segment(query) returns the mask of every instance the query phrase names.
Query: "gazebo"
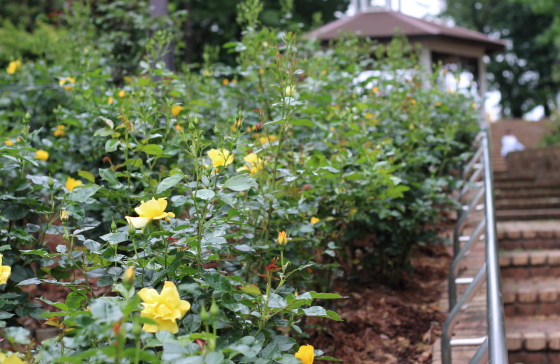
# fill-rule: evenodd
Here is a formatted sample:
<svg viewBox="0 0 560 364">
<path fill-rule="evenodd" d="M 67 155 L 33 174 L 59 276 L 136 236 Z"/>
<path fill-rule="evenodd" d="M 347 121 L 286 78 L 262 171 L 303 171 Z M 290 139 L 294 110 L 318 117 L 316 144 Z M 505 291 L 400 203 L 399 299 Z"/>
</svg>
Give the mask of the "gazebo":
<svg viewBox="0 0 560 364">
<path fill-rule="evenodd" d="M 449 26 L 416 18 L 394 11 L 389 10 L 389 6 L 382 8 L 376 8 L 366 5 L 367 1 L 361 1 L 362 6 L 355 15 L 342 18 L 327 24 L 309 33 L 308 37 L 315 37 L 324 42 L 335 38 L 342 32 L 350 32 L 376 40 L 382 43 L 387 43 L 392 39 L 397 29 L 407 37 L 411 43 L 419 43 L 421 47 L 421 63 L 428 70 L 432 70 L 432 64 L 441 60 L 443 64 L 456 63 L 461 63 L 472 73 L 477 81 L 480 95 L 484 97 L 486 90 L 486 68 L 483 59 L 485 55 L 504 50 L 505 45 L 503 41 L 490 39 L 487 35 L 457 26 Z"/>
</svg>

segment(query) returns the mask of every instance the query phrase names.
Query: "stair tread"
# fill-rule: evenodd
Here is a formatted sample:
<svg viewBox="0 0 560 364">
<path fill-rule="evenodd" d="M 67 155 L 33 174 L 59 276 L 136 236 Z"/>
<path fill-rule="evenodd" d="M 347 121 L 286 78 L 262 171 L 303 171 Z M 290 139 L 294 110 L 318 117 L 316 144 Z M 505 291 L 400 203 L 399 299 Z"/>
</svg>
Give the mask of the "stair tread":
<svg viewBox="0 0 560 364">
<path fill-rule="evenodd" d="M 514 216 L 518 215 L 529 216 L 534 215 L 532 216 L 547 215 L 556 214 L 560 215 L 560 208 L 555 208 L 551 209 L 518 209 L 504 210 L 496 211 L 496 216 Z"/>
<path fill-rule="evenodd" d="M 560 290 L 560 279 L 552 277 L 537 277 L 533 278 L 518 279 L 504 278 L 502 280 L 502 292 L 514 292 L 523 291 L 538 292 L 551 289 Z"/>
<path fill-rule="evenodd" d="M 542 220 L 534 219 L 536 220 L 527 221 L 523 220 L 519 221 L 511 220 L 513 221 L 503 221 L 497 222 L 497 231 L 506 233 L 531 231 L 538 232 L 560 232 L 560 219 L 556 220 Z"/>
<path fill-rule="evenodd" d="M 535 316 L 526 316 L 510 317 L 505 321 L 506 331 L 506 336 L 510 336 L 513 334 L 523 334 L 536 332 L 545 333 L 547 334 L 560 332 L 560 315 L 537 315 Z"/>
</svg>

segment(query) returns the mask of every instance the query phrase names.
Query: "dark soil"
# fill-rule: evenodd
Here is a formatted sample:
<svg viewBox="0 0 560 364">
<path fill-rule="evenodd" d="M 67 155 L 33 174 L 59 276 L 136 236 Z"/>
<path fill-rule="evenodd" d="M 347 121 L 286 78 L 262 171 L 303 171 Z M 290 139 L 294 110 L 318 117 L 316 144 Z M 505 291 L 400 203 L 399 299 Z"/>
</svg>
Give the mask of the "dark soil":
<svg viewBox="0 0 560 364">
<path fill-rule="evenodd" d="M 362 364 L 373 364 L 384 363 L 397 364 L 430 363 L 433 343 L 441 334 L 445 313 L 440 311 L 438 304 L 441 295 L 442 283 L 446 278 L 451 259 L 444 246 L 418 247 L 413 254 L 414 273 L 406 277 L 406 284 L 403 290 L 394 290 L 385 285 L 376 283 L 366 284 L 341 279 L 335 283 L 335 292 L 350 298 L 346 300 L 339 300 L 336 310 L 345 322 L 332 321 L 317 323 L 319 328 L 308 332 L 312 334 L 310 342 L 317 349 L 323 350 L 325 354 L 340 359 L 345 363 Z"/>
</svg>

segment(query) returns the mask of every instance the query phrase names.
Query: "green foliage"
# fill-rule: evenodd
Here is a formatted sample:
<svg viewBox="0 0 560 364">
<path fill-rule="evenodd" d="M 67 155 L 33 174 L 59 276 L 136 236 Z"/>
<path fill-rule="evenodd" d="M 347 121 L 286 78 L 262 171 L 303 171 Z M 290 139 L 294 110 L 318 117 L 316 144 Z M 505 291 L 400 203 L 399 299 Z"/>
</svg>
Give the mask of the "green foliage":
<svg viewBox="0 0 560 364">
<path fill-rule="evenodd" d="M 58 328 L 59 335 L 24 353 L 28 363 L 184 362 L 195 363 L 299 363 L 294 355 L 305 328 L 303 317 L 341 320 L 325 300 L 343 298 L 328 292 L 333 278 L 346 270 L 398 286 L 409 267 L 409 255 L 414 244 L 433 242 L 432 225 L 439 221 L 442 210 L 456 208 L 448 194 L 458 184 L 450 172 L 460 166 L 476 129 L 476 114 L 469 97 L 442 91 L 435 76 L 429 76 L 419 68 L 417 52 L 402 37 L 375 49 L 376 59 L 370 58 L 372 43 L 352 37 L 340 38 L 326 49 L 312 41 L 298 41 L 295 34 L 267 28 L 258 23 L 260 3 L 250 0 L 238 7 L 240 26 L 247 27 L 241 39 L 222 46 L 238 63 L 231 67 L 215 62 L 215 49 L 208 48 L 201 72 L 171 73 L 156 62 L 174 37 L 160 30 L 147 42 L 136 73 L 123 77 L 124 87 L 115 87 L 111 80 L 113 53 L 92 27 L 78 28 L 91 10 L 76 4 L 65 21 L 73 27 L 63 38 L 68 51 L 53 63 L 25 61 L 14 74 L 0 73 L 0 84 L 20 86 L 2 94 L 0 125 L 7 139 L 0 149 L 0 228 L 4 262 L 13 269 L 0 300 L 6 300 L 0 315 L 12 332 L 5 332 L 15 349 L 27 339 L 27 333 L 16 328 L 15 317 L 30 317 Z M 34 284 L 65 287 L 70 292 L 63 303 L 42 299 L 48 311 L 27 300 L 20 287 Z M 150 330 L 170 311 L 174 316 L 167 332 Z M 159 317 L 147 309 L 160 293 L 166 299 L 158 302 Z M 277 243 L 279 232 L 286 231 L 289 240 L 285 246 Z M 189 301 L 187 314 L 177 314 L 168 307 L 185 307 Z M 177 296 L 169 293 L 170 281 L 177 288 Z M 30 88 L 25 83 L 45 85 Z"/>
<path fill-rule="evenodd" d="M 454 19 L 458 25 L 473 29 L 486 34 L 493 35 L 499 34 L 500 38 L 506 41 L 507 48 L 505 53 L 491 56 L 491 60 L 488 66 L 490 84 L 501 93 L 501 102 L 503 116 L 519 118 L 537 106 L 542 105 L 545 110 L 545 115 L 550 115 L 551 110 L 555 110 L 556 98 L 556 91 L 560 86 L 557 67 L 558 50 L 541 41 L 543 31 L 552 25 L 553 17 L 547 12 L 536 15 L 531 10 L 531 5 L 528 1 L 525 6 L 512 0 L 456 0 L 447 7 L 446 14 Z"/>
</svg>

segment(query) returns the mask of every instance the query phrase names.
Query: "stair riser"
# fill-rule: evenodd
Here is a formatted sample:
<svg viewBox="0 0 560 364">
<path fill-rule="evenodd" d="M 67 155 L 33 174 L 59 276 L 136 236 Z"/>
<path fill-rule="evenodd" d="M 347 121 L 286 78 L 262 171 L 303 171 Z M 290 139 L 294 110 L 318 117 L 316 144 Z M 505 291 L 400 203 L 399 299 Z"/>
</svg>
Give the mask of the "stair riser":
<svg viewBox="0 0 560 364">
<path fill-rule="evenodd" d="M 521 239 L 517 240 L 512 240 L 508 239 L 499 241 L 499 248 L 510 251 L 522 249 L 525 250 L 533 250 L 540 249 L 545 250 L 560 249 L 560 239 L 547 239 L 544 238 L 540 239 L 529 239 L 525 240 Z"/>
<path fill-rule="evenodd" d="M 528 351 L 510 351 L 508 354 L 508 364 L 556 364 L 560 363 L 560 351 L 536 351 L 532 352 Z"/>
<path fill-rule="evenodd" d="M 543 209 L 553 209 L 560 208 L 560 202 L 543 202 L 539 203 L 537 202 L 533 203 L 527 202 L 515 203 L 501 204 L 498 202 L 495 207 L 496 211 L 515 210 L 520 210 Z"/>
<path fill-rule="evenodd" d="M 534 189 L 523 189 L 501 190 L 495 190 L 494 193 L 495 200 L 498 201 L 506 199 L 540 198 L 545 197 L 560 197 L 560 189 L 544 189 L 536 188 Z"/>
<path fill-rule="evenodd" d="M 530 316 L 539 315 L 552 315 L 560 313 L 560 301 L 549 303 L 548 302 L 538 303 L 526 303 L 504 304 L 504 312 L 506 317 Z"/>
<path fill-rule="evenodd" d="M 501 267 L 501 277 L 505 278 L 524 279 L 538 277 L 560 277 L 560 266 L 511 266 L 507 267 Z M 560 311 L 557 312 L 560 313 Z"/>
<path fill-rule="evenodd" d="M 499 221 L 524 221 L 537 220 L 541 220 L 560 219 L 560 213 L 552 213 L 550 214 L 540 214 L 535 216 L 531 215 L 524 215 L 524 214 L 505 216 L 496 216 L 496 220 Z"/>
<path fill-rule="evenodd" d="M 541 180 L 539 181 L 530 181 L 532 182 L 524 181 L 507 181 L 509 182 L 496 181 L 494 184 L 494 189 L 508 190 L 509 189 L 521 189 L 528 188 L 526 189 L 543 188 L 558 188 L 560 185 L 560 181 L 548 180 Z"/>
</svg>

